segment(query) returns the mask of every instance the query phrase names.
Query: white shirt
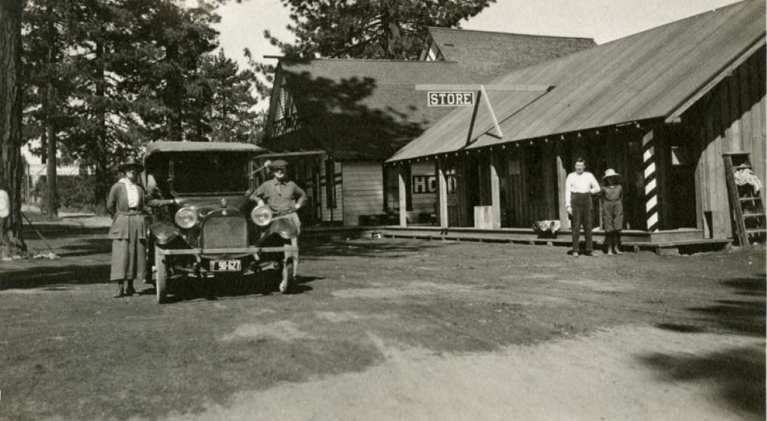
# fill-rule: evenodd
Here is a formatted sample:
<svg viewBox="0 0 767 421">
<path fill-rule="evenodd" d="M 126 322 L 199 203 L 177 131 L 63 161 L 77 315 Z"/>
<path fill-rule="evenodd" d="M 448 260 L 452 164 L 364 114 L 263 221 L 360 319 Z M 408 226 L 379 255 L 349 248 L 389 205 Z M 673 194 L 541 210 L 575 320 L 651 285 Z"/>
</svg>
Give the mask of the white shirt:
<svg viewBox="0 0 767 421">
<path fill-rule="evenodd" d="M 568 208 L 571 204 L 571 193 L 588 193 L 595 194 L 599 192 L 600 188 L 598 183 L 594 176 L 589 172 L 584 171 L 581 175 L 575 172 L 569 174 L 566 180 L 566 205 Z"/>
<path fill-rule="evenodd" d="M 139 196 L 138 187 L 127 178 L 123 178 L 118 182 L 125 184 L 128 200 L 128 204 L 129 208 L 137 208 L 139 204 Z"/>
</svg>

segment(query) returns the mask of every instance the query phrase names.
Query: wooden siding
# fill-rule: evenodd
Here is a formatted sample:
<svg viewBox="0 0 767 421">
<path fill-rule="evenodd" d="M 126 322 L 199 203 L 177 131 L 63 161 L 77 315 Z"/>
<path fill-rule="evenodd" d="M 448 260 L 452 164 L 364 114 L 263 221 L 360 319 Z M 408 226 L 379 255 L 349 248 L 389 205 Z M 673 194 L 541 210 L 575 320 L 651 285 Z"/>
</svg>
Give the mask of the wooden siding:
<svg viewBox="0 0 767 421">
<path fill-rule="evenodd" d="M 374 161 L 344 161 L 343 166 L 343 221 L 345 226 L 357 226 L 361 215 L 376 215 L 384 213 L 383 184 L 384 186 L 382 163 Z"/>
<path fill-rule="evenodd" d="M 763 182 L 767 177 L 767 165 L 765 161 L 765 57 L 765 48 L 762 47 L 703 97 L 682 116 L 682 127 L 689 134 L 696 149 L 699 190 L 702 224 L 707 237 L 721 239 L 732 237 L 732 227 L 722 154 L 726 152 L 750 152 L 753 169 Z"/>
</svg>

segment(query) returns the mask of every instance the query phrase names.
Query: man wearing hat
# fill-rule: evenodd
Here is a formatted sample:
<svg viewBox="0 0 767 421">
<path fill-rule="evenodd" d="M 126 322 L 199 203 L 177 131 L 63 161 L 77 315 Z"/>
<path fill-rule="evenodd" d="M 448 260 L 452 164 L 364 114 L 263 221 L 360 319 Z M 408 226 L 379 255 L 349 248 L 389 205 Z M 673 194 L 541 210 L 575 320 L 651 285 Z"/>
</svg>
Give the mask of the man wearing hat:
<svg viewBox="0 0 767 421">
<path fill-rule="evenodd" d="M 602 179 L 603 184 L 601 192 L 602 200 L 602 217 L 606 237 L 607 251 L 608 255 L 616 254 L 618 255 L 622 254 L 620 250 L 620 233 L 622 229 L 623 223 L 622 187 L 620 184 L 620 175 L 612 169 L 607 169 Z"/>
<path fill-rule="evenodd" d="M 300 232 L 300 221 L 296 213 L 297 210 L 304 205 L 307 199 L 305 192 L 287 177 L 287 169 L 288 163 L 283 160 L 274 160 L 269 166 L 274 178 L 267 181 L 260 185 L 251 196 L 251 200 L 256 201 L 259 206 L 267 205 L 276 216 L 282 216 L 291 219 L 295 224 L 298 231 Z"/>
<path fill-rule="evenodd" d="M 115 298 L 133 295 L 135 291 L 133 284 L 135 279 L 144 279 L 146 266 L 146 228 L 143 210 L 145 206 L 145 194 L 143 188 L 138 184 L 138 177 L 143 169 L 143 165 L 135 159 L 131 159 L 117 167 L 124 176 L 112 186 L 107 199 L 107 212 L 114 218 L 107 238 L 112 239 L 112 252 L 110 280 L 117 283 L 118 287 Z M 127 289 L 123 288 L 127 282 Z"/>
</svg>

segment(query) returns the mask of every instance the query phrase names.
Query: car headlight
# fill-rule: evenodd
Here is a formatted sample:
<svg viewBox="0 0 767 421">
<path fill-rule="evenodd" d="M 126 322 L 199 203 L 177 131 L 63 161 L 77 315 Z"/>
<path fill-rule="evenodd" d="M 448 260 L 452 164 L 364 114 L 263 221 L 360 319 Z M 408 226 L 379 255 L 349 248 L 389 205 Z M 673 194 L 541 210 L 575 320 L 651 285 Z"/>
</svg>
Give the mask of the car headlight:
<svg viewBox="0 0 767 421">
<path fill-rule="evenodd" d="M 271 211 L 268 207 L 264 206 L 260 206 L 253 209 L 251 213 L 251 218 L 253 222 L 257 225 L 262 227 L 268 225 L 271 221 L 273 216 Z"/>
<path fill-rule="evenodd" d="M 191 228 L 197 224 L 198 220 L 198 216 L 196 211 L 189 207 L 185 207 L 178 210 L 175 216 L 175 221 L 176 225 L 183 229 L 187 229 Z"/>
</svg>

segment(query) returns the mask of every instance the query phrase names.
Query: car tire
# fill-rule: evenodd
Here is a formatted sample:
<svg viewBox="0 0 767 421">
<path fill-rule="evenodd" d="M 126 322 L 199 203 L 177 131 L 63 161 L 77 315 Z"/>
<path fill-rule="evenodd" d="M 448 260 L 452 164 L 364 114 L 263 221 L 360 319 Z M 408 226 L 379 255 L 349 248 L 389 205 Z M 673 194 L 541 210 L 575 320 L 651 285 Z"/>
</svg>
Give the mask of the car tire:
<svg viewBox="0 0 767 421">
<path fill-rule="evenodd" d="M 155 247 L 155 260 L 156 274 L 155 285 L 157 301 L 158 304 L 164 304 L 167 300 L 167 270 L 164 258 L 164 256 L 159 253 L 159 248 Z"/>
</svg>

